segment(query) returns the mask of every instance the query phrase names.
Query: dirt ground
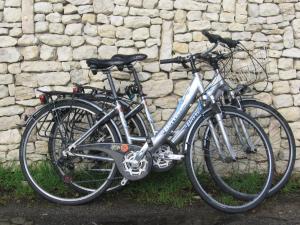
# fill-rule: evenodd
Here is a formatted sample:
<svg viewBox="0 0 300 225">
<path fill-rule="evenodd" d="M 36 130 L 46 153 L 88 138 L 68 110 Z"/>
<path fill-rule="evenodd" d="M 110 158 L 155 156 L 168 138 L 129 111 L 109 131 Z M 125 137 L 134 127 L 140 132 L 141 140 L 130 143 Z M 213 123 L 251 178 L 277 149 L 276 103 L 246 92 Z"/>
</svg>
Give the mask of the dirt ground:
<svg viewBox="0 0 300 225">
<path fill-rule="evenodd" d="M 184 208 L 174 208 L 166 206 L 144 205 L 140 203 L 131 202 L 130 199 L 118 199 L 113 202 L 102 202 L 98 200 L 87 205 L 70 207 L 52 204 L 42 200 L 34 202 L 11 202 L 0 206 L 0 225 L 26 224 L 27 225 L 53 225 L 64 224 L 81 225 L 85 224 L 90 225 L 166 225 L 170 224 L 179 225 L 203 225 L 219 225 L 223 224 L 238 225 L 244 224 L 251 225 L 277 225 L 287 224 L 292 225 L 296 224 L 300 225 L 300 191 L 299 194 L 294 194 L 290 195 L 284 194 L 279 195 L 267 200 L 260 206 L 254 210 L 244 214 L 240 214 L 230 215 L 219 212 L 213 209 L 200 200 L 199 202 Z"/>
</svg>

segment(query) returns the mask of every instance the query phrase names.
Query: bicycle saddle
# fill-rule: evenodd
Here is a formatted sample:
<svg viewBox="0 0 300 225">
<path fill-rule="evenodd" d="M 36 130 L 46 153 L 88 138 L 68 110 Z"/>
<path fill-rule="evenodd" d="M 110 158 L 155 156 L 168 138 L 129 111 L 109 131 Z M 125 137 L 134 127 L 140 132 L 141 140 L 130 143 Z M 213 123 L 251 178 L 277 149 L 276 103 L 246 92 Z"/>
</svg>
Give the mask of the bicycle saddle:
<svg viewBox="0 0 300 225">
<path fill-rule="evenodd" d="M 131 62 L 141 61 L 145 60 L 147 57 L 147 55 L 143 54 L 137 54 L 127 55 L 121 54 L 117 54 L 115 55 L 110 59 L 119 60 L 123 61 L 124 65 L 127 65 L 133 63 Z"/>
<path fill-rule="evenodd" d="M 113 66 L 120 66 L 124 64 L 125 63 L 121 60 L 117 59 L 103 59 L 91 58 L 86 60 L 87 65 L 93 70 L 98 69 L 106 69 Z"/>
</svg>

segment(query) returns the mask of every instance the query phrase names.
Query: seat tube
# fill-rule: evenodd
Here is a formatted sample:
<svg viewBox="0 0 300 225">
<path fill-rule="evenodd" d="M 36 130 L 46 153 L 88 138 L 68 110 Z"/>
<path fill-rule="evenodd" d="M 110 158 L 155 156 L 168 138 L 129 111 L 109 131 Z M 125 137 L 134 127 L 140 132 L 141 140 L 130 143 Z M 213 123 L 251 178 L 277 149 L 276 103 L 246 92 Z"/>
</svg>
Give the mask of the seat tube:
<svg viewBox="0 0 300 225">
<path fill-rule="evenodd" d="M 125 118 L 125 116 L 121 105 L 119 101 L 118 102 L 118 98 L 114 83 L 111 75 L 110 71 L 108 71 L 106 72 L 109 84 L 111 88 L 112 93 L 116 104 L 116 108 L 118 111 L 119 116 L 123 127 L 125 132 L 126 139 L 128 144 L 132 144 L 132 141 L 129 132 L 127 122 Z"/>
<path fill-rule="evenodd" d="M 125 134 L 126 138 L 128 144 L 132 144 L 132 142 L 130 134 L 128 129 L 128 125 L 126 120 L 125 117 L 122 107 L 118 100 L 116 100 L 116 107 L 118 111 L 121 122 L 124 129 Z"/>
</svg>

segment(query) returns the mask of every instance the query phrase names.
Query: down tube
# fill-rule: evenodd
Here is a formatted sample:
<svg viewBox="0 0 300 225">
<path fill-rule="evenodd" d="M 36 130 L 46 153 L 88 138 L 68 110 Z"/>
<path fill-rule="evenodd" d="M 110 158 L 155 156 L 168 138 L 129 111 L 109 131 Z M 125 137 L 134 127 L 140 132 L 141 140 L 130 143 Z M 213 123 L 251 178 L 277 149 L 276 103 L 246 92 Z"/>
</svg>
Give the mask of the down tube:
<svg viewBox="0 0 300 225">
<path fill-rule="evenodd" d="M 157 133 L 153 139 L 153 149 L 156 149 L 170 134 L 180 123 L 186 114 L 189 109 L 191 104 L 194 100 L 196 95 L 199 90 L 199 84 L 197 79 L 200 79 L 196 76 L 195 76 L 190 87 L 186 90 L 185 94 L 180 100 L 176 109 L 173 113 L 172 115 L 161 130 Z"/>
<path fill-rule="evenodd" d="M 183 139 L 188 131 L 190 126 L 192 125 L 195 120 L 196 119 L 200 116 L 203 110 L 203 106 L 201 102 L 199 102 L 196 109 L 193 112 L 186 122 L 183 125 L 180 129 L 181 130 L 176 131 L 175 135 L 174 136 L 170 141 L 176 145 L 180 143 Z"/>
</svg>

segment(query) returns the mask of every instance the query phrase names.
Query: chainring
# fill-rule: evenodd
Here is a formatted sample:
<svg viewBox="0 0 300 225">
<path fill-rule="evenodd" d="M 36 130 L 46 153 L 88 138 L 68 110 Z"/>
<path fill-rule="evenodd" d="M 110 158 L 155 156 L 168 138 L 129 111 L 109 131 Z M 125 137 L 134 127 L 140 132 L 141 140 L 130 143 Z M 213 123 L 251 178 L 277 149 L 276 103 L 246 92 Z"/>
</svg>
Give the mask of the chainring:
<svg viewBox="0 0 300 225">
<path fill-rule="evenodd" d="M 165 158 L 163 156 L 167 154 L 173 154 L 174 152 L 170 145 L 165 144 L 161 146 L 152 154 L 153 161 L 152 170 L 155 172 L 164 172 L 168 171 L 173 168 L 176 163 L 174 160 L 163 159 Z"/>
</svg>

